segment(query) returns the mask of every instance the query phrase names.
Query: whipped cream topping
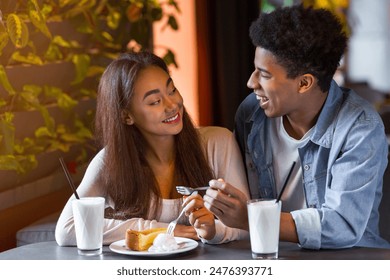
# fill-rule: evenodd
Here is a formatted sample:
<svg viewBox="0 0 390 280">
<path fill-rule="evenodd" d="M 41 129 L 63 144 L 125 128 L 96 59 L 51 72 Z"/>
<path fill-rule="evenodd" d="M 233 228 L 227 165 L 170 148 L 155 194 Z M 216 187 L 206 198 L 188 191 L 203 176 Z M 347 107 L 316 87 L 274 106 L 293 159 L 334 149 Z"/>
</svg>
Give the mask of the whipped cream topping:
<svg viewBox="0 0 390 280">
<path fill-rule="evenodd" d="M 158 234 L 154 241 L 152 246 L 150 247 L 148 251 L 151 252 L 168 252 L 173 251 L 179 249 L 179 246 L 176 241 L 174 237 L 168 234 L 164 233 L 159 233 L 161 234 Z"/>
</svg>

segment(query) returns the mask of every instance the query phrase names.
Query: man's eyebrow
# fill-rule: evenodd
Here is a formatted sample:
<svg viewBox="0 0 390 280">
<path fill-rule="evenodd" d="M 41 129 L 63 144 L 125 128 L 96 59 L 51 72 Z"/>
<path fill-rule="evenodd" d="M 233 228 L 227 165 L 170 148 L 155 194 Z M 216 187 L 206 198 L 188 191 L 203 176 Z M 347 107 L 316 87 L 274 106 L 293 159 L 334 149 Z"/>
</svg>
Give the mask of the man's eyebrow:
<svg viewBox="0 0 390 280">
<path fill-rule="evenodd" d="M 258 67 L 256 67 L 259 71 L 264 72 L 268 74 L 272 75 L 270 72 L 262 68 Z"/>
<path fill-rule="evenodd" d="M 149 91 L 147 91 L 144 95 L 143 100 L 144 100 L 150 95 L 160 93 L 160 90 L 158 89 L 153 89 Z M 171 77 L 169 77 L 166 82 L 166 86 L 167 86 L 173 81 Z"/>
</svg>

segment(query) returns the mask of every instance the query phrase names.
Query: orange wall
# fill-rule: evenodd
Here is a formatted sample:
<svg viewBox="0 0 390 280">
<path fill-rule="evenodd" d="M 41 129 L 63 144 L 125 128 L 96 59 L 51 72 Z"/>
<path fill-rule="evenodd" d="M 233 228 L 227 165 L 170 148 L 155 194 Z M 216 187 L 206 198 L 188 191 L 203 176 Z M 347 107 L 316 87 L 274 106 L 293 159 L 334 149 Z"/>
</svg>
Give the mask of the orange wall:
<svg viewBox="0 0 390 280">
<path fill-rule="evenodd" d="M 157 55 L 163 55 L 166 50 L 159 46 L 164 46 L 170 48 L 175 54 L 176 61 L 179 67 L 177 70 L 174 66 L 170 68 L 172 77 L 176 86 L 183 97 L 186 108 L 196 124 L 198 124 L 199 117 L 198 102 L 197 71 L 197 52 L 195 16 L 195 0 L 177 0 L 178 3 L 181 10 L 181 14 L 177 14 L 176 17 L 179 27 L 179 31 L 173 31 L 168 28 L 162 31 L 162 25 L 161 23 L 154 25 L 154 37 L 155 51 Z"/>
</svg>

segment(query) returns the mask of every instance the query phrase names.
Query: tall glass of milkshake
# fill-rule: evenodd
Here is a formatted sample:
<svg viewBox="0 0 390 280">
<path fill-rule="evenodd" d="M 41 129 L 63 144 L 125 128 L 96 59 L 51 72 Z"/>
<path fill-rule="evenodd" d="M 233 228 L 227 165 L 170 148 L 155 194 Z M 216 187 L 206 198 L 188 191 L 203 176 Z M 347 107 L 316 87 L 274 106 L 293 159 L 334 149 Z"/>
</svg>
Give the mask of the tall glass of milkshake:
<svg viewBox="0 0 390 280">
<path fill-rule="evenodd" d="M 102 197 L 85 197 L 83 198 L 72 200 L 72 206 L 77 244 L 79 255 L 97 255 L 102 253 L 103 237 L 105 199 Z"/>
<path fill-rule="evenodd" d="M 281 201 L 276 203 L 276 199 L 254 199 L 247 202 L 250 237 L 252 256 L 255 259 L 278 259 L 279 237 L 280 220 L 281 210 Z"/>
</svg>

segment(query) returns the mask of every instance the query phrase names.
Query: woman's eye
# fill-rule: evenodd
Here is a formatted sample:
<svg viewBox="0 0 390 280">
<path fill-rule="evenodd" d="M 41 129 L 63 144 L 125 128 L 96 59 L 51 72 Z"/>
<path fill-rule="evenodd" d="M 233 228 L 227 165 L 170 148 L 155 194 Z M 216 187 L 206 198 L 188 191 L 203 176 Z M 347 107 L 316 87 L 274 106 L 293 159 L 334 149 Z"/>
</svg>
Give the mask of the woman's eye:
<svg viewBox="0 0 390 280">
<path fill-rule="evenodd" d="M 156 101 L 150 103 L 150 105 L 158 105 L 160 102 L 160 100 L 156 100 Z"/>
</svg>

